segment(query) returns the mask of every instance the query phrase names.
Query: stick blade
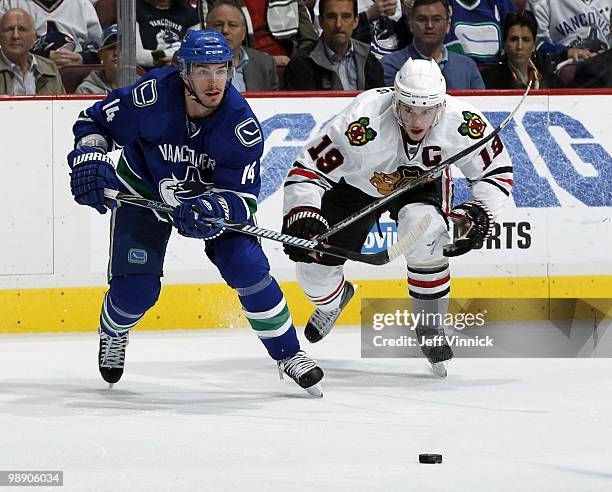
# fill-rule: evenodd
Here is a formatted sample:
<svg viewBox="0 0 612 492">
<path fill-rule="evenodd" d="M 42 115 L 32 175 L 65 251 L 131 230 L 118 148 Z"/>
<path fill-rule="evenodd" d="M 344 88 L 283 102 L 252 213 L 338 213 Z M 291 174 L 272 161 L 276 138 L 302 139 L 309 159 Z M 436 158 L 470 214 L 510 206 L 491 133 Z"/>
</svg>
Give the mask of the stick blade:
<svg viewBox="0 0 612 492">
<path fill-rule="evenodd" d="M 399 239 L 397 243 L 389 247 L 387 251 L 388 255 L 390 261 L 402 255 L 416 244 L 421 238 L 429 227 L 432 221 L 432 216 L 429 214 L 420 219 L 415 228 Z"/>
</svg>

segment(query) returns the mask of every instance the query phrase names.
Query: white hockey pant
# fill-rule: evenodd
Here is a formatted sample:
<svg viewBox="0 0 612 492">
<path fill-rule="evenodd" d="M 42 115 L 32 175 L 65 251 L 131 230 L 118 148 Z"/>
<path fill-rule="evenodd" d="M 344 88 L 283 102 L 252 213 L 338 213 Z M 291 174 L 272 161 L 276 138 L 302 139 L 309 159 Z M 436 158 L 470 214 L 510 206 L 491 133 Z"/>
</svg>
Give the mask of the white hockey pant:
<svg viewBox="0 0 612 492">
<path fill-rule="evenodd" d="M 450 242 L 450 236 L 445 222 L 436 209 L 431 205 L 420 203 L 412 203 L 405 206 L 400 210 L 398 219 L 398 238 L 414 229 L 422 217 L 429 214 L 432 219 L 430 225 L 423 235 L 410 250 L 406 251 L 405 256 L 408 267 L 408 280 L 410 296 L 414 299 L 439 299 L 447 296 L 450 288 L 450 273 L 447 259 L 442 254 L 443 247 Z M 323 311 L 330 311 L 339 307 L 344 281 L 343 266 L 328 266 L 315 263 L 297 263 L 296 272 L 298 281 L 307 298 L 319 309 Z"/>
</svg>

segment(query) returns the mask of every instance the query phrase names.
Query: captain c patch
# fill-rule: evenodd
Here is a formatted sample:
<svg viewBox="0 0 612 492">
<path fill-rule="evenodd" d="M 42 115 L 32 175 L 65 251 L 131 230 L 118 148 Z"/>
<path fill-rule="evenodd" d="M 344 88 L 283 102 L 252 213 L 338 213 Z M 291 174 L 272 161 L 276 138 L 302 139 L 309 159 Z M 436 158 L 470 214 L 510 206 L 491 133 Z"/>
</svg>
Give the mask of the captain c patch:
<svg viewBox="0 0 612 492">
<path fill-rule="evenodd" d="M 479 139 L 484 135 L 484 131 L 487 125 L 483 120 L 478 114 L 467 111 L 463 111 L 462 114 L 465 122 L 461 124 L 458 128 L 458 132 L 463 136 L 467 136 L 472 139 Z"/>
</svg>

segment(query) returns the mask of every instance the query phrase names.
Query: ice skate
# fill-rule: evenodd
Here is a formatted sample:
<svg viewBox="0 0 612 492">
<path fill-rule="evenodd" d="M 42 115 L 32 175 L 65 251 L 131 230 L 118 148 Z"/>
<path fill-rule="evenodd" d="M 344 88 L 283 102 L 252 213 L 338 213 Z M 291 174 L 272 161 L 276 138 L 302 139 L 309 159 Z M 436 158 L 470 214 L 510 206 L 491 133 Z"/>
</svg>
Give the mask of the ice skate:
<svg viewBox="0 0 612 492">
<path fill-rule="evenodd" d="M 126 348 L 129 342 L 129 332 L 119 337 L 112 337 L 99 329 L 100 340 L 99 351 L 99 371 L 105 381 L 109 383 L 109 388 L 112 388 L 115 383 L 119 381 L 122 376 L 124 367 Z"/>
<path fill-rule="evenodd" d="M 432 370 L 434 374 L 440 378 L 445 378 L 447 377 L 447 373 L 446 362 L 443 361 L 434 363 L 430 361 Z"/>
<path fill-rule="evenodd" d="M 443 328 L 434 329 L 430 328 L 417 328 L 416 331 L 421 350 L 431 364 L 431 368 L 434 374 L 438 377 L 443 378 L 447 378 L 447 361 L 453 358 L 453 353 L 451 348 L 448 344 L 446 340 Z M 431 346 L 424 344 L 424 340 L 434 340 Z"/>
<path fill-rule="evenodd" d="M 326 336 L 330 332 L 343 309 L 348 303 L 354 295 L 355 289 L 351 283 L 347 281 L 344 287 L 340 304 L 338 308 L 331 311 L 323 311 L 317 308 L 311 316 L 308 321 L 304 331 L 305 338 L 312 343 L 316 343 Z"/>
<path fill-rule="evenodd" d="M 324 375 L 323 370 L 303 351 L 301 350 L 292 356 L 278 361 L 279 374 L 281 379 L 283 379 L 283 373 L 289 376 L 312 396 L 323 397 L 322 389 L 319 383 Z"/>
</svg>

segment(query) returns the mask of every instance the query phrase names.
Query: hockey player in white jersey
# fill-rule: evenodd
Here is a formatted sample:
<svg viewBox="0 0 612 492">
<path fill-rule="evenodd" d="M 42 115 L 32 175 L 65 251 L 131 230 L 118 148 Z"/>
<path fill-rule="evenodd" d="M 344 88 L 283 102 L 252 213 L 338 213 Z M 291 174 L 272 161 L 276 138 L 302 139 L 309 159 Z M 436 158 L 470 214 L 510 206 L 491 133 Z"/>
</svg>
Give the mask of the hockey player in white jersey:
<svg viewBox="0 0 612 492">
<path fill-rule="evenodd" d="M 468 103 L 446 94 L 446 83 L 435 61 L 409 59 L 396 75 L 394 88 L 374 89 L 361 94 L 305 147 L 289 172 L 284 185 L 283 232 L 302 237 L 314 237 L 323 233 L 336 223 L 401 186 L 489 134 L 493 129 L 485 117 Z M 495 216 L 501 211 L 512 190 L 512 167 L 510 158 L 500 138 L 496 136 L 480 148 L 456 163 L 469 183 L 469 201 L 452 208 L 453 186 L 449 168 L 444 169 L 437 178 L 400 195 L 385 206 L 397 224 L 399 238 L 410 232 L 425 215 L 431 216 L 431 223 L 419 240 L 406 253 L 408 289 L 414 312 L 446 314 L 451 279 L 448 256 L 457 256 L 479 246 L 492 232 Z M 285 251 L 296 264 L 298 282 L 315 309 L 305 328 L 305 337 L 312 342 L 317 342 L 327 335 L 354 293 L 354 286 L 343 277 L 343 260 L 325 255 L 315 258 L 303 249 L 286 246 Z M 446 363 L 454 355 L 446 342 L 428 347 L 423 341 L 444 334 L 443 326 L 416 326 L 417 338 L 435 373 L 442 377 L 446 377 Z M 359 250 L 381 212 L 377 211 L 343 228 L 329 238 L 330 244 Z M 453 240 L 449 231 L 449 222 L 453 223 Z"/>
</svg>

